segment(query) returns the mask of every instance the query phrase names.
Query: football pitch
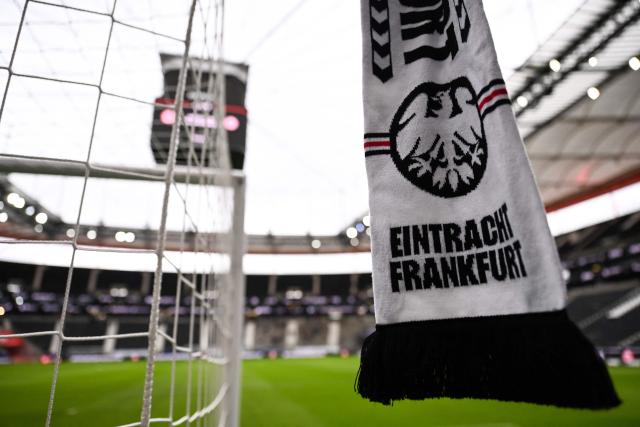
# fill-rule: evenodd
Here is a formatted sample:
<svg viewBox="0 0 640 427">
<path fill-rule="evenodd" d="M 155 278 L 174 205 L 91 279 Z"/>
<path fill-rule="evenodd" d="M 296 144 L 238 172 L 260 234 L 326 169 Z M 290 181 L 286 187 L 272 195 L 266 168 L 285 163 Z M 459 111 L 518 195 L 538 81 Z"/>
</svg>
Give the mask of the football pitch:
<svg viewBox="0 0 640 427">
<path fill-rule="evenodd" d="M 362 400 L 352 389 L 358 363 L 357 359 L 326 358 L 294 360 L 248 360 L 243 364 L 242 427 L 322 427 L 347 426 L 352 427 L 445 426 L 472 427 L 543 426 L 640 426 L 640 368 L 611 368 L 614 381 L 624 403 L 621 407 L 606 411 L 582 411 L 522 404 L 485 401 L 443 399 L 423 402 L 399 402 L 389 408 Z M 53 420 L 53 426 L 110 426 L 135 421 L 139 418 L 144 372 L 144 362 L 92 364 L 62 364 Z M 2 365 L 0 369 L 0 426 L 40 426 L 44 424 L 52 367 L 40 365 Z M 166 417 L 169 398 L 170 363 L 160 362 L 156 369 L 153 417 Z M 186 406 L 187 364 L 182 362 L 178 364 L 176 388 L 176 418 L 184 415 Z M 194 380 L 192 386 L 197 387 L 195 376 L 199 366 L 193 364 Z"/>
</svg>

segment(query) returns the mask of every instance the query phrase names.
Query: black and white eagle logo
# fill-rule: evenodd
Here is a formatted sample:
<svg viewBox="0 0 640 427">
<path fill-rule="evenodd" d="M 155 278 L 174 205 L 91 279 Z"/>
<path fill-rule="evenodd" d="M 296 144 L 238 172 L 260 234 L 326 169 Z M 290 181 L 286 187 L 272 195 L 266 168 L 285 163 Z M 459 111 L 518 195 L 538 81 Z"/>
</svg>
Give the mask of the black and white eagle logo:
<svg viewBox="0 0 640 427">
<path fill-rule="evenodd" d="M 482 118 L 476 94 L 469 80 L 464 76 L 445 84 L 427 82 L 420 84 L 408 94 L 399 107 L 392 121 L 390 129 L 390 148 L 392 159 L 402 175 L 417 187 L 436 196 L 447 198 L 462 196 L 474 190 L 481 181 L 486 168 L 488 151 Z"/>
</svg>

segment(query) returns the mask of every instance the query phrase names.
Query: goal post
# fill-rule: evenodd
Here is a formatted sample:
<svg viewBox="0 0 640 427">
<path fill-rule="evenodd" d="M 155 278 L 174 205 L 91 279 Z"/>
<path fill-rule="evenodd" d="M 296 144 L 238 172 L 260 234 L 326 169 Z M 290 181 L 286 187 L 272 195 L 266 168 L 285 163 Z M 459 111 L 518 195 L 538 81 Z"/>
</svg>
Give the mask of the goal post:
<svg viewBox="0 0 640 427">
<path fill-rule="evenodd" d="M 234 204 L 232 235 L 242 237 L 234 239 L 231 248 L 230 276 L 232 285 L 232 306 L 237 312 L 232 319 L 232 341 L 230 355 L 231 365 L 229 371 L 231 385 L 229 403 L 229 426 L 239 427 L 240 414 L 242 357 L 241 356 L 243 342 L 245 295 L 245 278 L 243 270 L 243 257 L 246 250 L 246 241 L 244 237 L 245 182 L 242 177 L 234 191 Z"/>
<path fill-rule="evenodd" d="M 27 126 L 16 113 L 20 90 L 32 97 L 38 83 L 91 90 L 95 99 L 94 109 L 76 121 L 51 128 L 64 130 L 69 126 L 87 126 L 86 150 L 80 158 L 64 155 L 57 156 L 38 146 L 47 142 L 28 138 L 22 142 L 33 149 L 22 151 L 10 143 L 0 145 L 0 173 L 37 175 L 72 177 L 81 181 L 81 191 L 73 222 L 57 224 L 68 228 L 65 236 L 54 230 L 43 232 L 43 224 L 27 233 L 17 219 L 15 228 L 0 227 L 0 245 L 58 245 L 69 248 L 71 254 L 61 298 L 61 308 L 51 329 L 9 333 L 0 338 L 51 337 L 54 350 L 53 373 L 44 426 L 55 424 L 57 383 L 65 374 L 60 370 L 64 347 L 70 343 L 91 342 L 102 343 L 144 338 L 147 343 L 139 419 L 132 419 L 120 427 L 160 425 L 238 426 L 240 417 L 241 357 L 245 286 L 242 262 L 245 249 L 244 219 L 245 201 L 245 175 L 231 167 L 228 137 L 223 124 L 225 117 L 225 71 L 222 52 L 224 0 L 182 0 L 187 8 L 184 37 L 169 35 L 139 23 L 134 12 L 131 19 L 117 12 L 121 4 L 115 0 L 105 10 L 88 3 L 81 7 L 45 0 L 25 0 L 16 4 L 16 30 L 8 61 L 0 64 L 0 132 L 4 124 L 16 128 Z M 111 252 L 155 256 L 155 269 L 149 296 L 150 301 L 147 330 L 132 332 L 105 330 L 103 334 L 75 335 L 66 332 L 66 321 L 74 315 L 69 310 L 77 255 L 85 252 Z M 86 232 L 87 226 L 83 219 L 93 189 L 90 184 L 97 181 L 120 182 L 124 180 L 161 186 L 161 205 L 153 249 L 136 247 L 128 236 L 98 242 Z M 105 78 L 111 56 L 124 42 L 113 35 L 123 28 L 182 45 L 181 65 L 172 105 L 110 88 Z M 174 112 L 166 163 L 161 166 L 114 164 L 93 158 L 100 139 L 99 121 L 110 111 L 104 106 L 112 99 L 150 109 L 162 108 Z M 59 26 L 72 25 L 75 15 L 81 16 L 81 22 L 102 22 L 106 31 L 94 81 L 73 77 L 75 73 L 57 70 L 56 58 L 63 62 L 65 49 L 51 50 L 54 61 L 51 70 L 29 69 L 21 59 L 27 45 L 44 51 L 36 34 L 39 16 L 49 10 L 63 14 Z M 168 407 L 154 407 L 154 381 L 159 355 L 168 346 L 163 358 L 171 363 Z M 174 307 L 162 307 L 164 274 L 168 271 L 176 273 Z M 185 97 L 188 90 L 206 101 L 189 106 L 189 114 L 197 119 L 187 120 Z M 186 389 L 178 389 L 178 363 L 186 363 Z M 12 207 L 9 225 L 24 212 L 19 203 Z M 180 148 L 188 157 L 179 164 L 175 159 Z M 187 326 L 187 339 L 179 332 L 182 324 Z M 186 401 L 185 407 L 178 408 L 181 393 Z M 168 236 L 171 232 L 172 250 L 168 250 Z M 63 92 L 73 102 L 75 94 Z M 77 55 L 88 55 L 82 47 Z M 29 194 L 36 202 L 39 194 Z M 123 204 L 122 209 L 135 209 Z M 77 37 L 77 29 L 69 32 Z"/>
</svg>

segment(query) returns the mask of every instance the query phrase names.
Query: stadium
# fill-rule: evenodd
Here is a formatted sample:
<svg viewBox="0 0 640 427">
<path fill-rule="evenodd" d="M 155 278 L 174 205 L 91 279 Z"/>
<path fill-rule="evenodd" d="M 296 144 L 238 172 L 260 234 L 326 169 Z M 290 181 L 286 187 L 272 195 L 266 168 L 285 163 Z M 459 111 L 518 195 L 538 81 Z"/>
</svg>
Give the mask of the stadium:
<svg viewBox="0 0 640 427">
<path fill-rule="evenodd" d="M 470 0 L 363 0 L 359 2 L 212 0 L 11 0 L 0 3 L 0 425 L 5 426 L 479 426 L 634 426 L 640 423 L 640 2 L 636 0 L 487 0 L 472 6 Z M 371 337 L 379 333 L 385 295 L 380 292 L 377 232 L 380 202 L 368 192 L 379 189 L 366 166 L 391 156 L 399 171 L 405 159 L 399 144 L 406 125 L 399 107 L 387 134 L 373 133 L 362 119 L 370 106 L 361 58 L 385 88 L 398 82 L 396 39 L 390 34 L 389 68 L 379 68 L 385 55 L 376 38 L 400 25 L 403 44 L 420 18 L 453 24 L 439 34 L 457 39 L 456 49 L 447 41 L 447 60 L 463 54 L 467 33 L 478 29 L 473 7 L 484 8 L 504 82 L 493 81 L 473 95 L 482 126 L 478 146 L 451 153 L 457 159 L 470 158 L 467 174 L 448 172 L 427 182 L 426 156 L 402 173 L 407 182 L 440 195 L 450 184 L 453 199 L 478 190 L 466 185 L 491 171 L 478 169 L 487 158 L 484 135 L 497 111 L 513 113 L 543 206 L 553 249 L 526 259 L 534 222 L 516 230 L 523 209 L 507 202 L 454 220 L 407 220 L 390 228 L 389 294 L 412 298 L 448 290 L 477 292 L 532 277 L 535 268 L 557 252 L 567 313 L 607 369 L 622 404 L 601 405 L 595 411 L 538 396 L 525 399 L 517 386 L 511 397 L 446 391 L 429 397 L 375 398 L 367 395 L 365 353 L 373 354 Z M 485 367 L 475 351 L 494 344 L 492 333 L 449 336 L 443 358 Z M 530 357 L 519 345 L 530 338 L 522 334 L 499 350 L 515 356 L 501 363 L 527 371 Z M 444 361 L 447 372 L 430 371 L 434 382 L 457 375 Z M 571 365 L 546 367 L 565 382 Z M 444 86 L 455 102 L 458 88 Z M 555 354 L 549 344 L 535 353 Z M 403 11 L 397 20 L 391 18 L 394 6 Z M 419 140 L 407 156 L 420 152 Z M 543 394 L 555 395 L 552 383 Z"/>
</svg>

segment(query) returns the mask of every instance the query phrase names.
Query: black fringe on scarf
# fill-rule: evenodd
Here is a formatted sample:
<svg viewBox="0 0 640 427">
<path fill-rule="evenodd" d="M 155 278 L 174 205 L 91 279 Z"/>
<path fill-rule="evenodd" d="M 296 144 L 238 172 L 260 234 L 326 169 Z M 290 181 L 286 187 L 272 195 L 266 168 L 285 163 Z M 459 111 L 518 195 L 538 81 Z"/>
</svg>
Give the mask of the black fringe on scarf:
<svg viewBox="0 0 640 427">
<path fill-rule="evenodd" d="M 419 400 L 438 397 L 489 399 L 534 403 L 564 407 L 598 409 L 612 408 L 620 404 L 605 364 L 585 336 L 568 318 L 565 310 L 554 312 L 414 322 L 377 326 L 376 331 L 366 338 L 362 348 L 360 366 L 356 382 L 357 392 L 364 398 L 387 405 L 402 399 Z"/>
</svg>

